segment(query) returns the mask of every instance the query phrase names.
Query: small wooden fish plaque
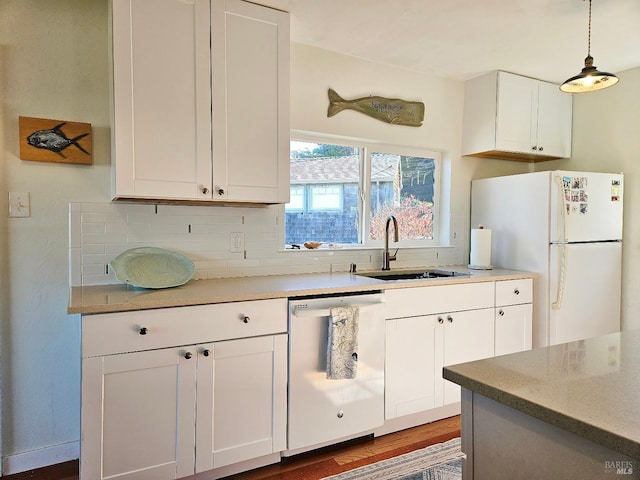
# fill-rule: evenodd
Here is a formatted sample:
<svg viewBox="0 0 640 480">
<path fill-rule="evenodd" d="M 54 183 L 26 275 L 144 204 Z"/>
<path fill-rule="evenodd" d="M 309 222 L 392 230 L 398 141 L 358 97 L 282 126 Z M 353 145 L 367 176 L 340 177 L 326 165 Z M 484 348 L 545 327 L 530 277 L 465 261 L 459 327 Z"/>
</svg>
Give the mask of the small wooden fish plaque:
<svg viewBox="0 0 640 480">
<path fill-rule="evenodd" d="M 92 164 L 92 145 L 91 124 L 58 120 L 27 117 L 19 116 L 19 132 L 20 158 L 23 160 L 49 162 L 81 164 Z"/>
</svg>

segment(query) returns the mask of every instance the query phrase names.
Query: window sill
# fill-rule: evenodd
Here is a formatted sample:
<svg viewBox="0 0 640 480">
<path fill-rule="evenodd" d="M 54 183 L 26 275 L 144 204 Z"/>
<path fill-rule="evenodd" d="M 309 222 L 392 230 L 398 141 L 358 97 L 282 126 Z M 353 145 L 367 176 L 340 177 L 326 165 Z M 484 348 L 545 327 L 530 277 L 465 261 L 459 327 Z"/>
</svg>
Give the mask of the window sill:
<svg viewBox="0 0 640 480">
<path fill-rule="evenodd" d="M 329 253 L 343 251 L 376 251 L 383 250 L 385 246 L 379 245 L 381 246 L 349 245 L 341 245 L 323 246 L 313 249 L 309 249 L 301 245 L 300 248 L 281 248 L 278 252 L 309 252 L 314 253 L 325 252 Z M 390 244 L 389 249 L 393 251 L 397 249 L 401 250 L 420 249 L 445 249 L 454 248 L 454 245 L 402 245 Z"/>
</svg>

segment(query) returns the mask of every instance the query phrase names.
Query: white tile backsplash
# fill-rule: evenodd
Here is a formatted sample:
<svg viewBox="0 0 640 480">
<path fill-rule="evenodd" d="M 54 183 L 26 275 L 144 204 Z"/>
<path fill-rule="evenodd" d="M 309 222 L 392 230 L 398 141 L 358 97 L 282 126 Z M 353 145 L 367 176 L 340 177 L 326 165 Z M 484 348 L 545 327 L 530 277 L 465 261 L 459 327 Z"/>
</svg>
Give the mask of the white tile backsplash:
<svg viewBox="0 0 640 480">
<path fill-rule="evenodd" d="M 69 282 L 74 286 L 114 284 L 118 282 L 108 264 L 121 253 L 129 249 L 144 246 L 154 246 L 182 253 L 195 263 L 194 279 L 221 278 L 248 276 L 349 271 L 350 263 L 356 263 L 360 271 L 380 268 L 382 249 L 355 249 L 282 251 L 283 206 L 256 208 L 213 206 L 145 205 L 121 203 L 70 203 L 69 208 Z M 462 247 L 443 247 L 439 248 L 402 248 L 393 267 L 422 267 L 462 263 Z M 230 252 L 230 233 L 244 233 L 245 253 Z"/>
</svg>

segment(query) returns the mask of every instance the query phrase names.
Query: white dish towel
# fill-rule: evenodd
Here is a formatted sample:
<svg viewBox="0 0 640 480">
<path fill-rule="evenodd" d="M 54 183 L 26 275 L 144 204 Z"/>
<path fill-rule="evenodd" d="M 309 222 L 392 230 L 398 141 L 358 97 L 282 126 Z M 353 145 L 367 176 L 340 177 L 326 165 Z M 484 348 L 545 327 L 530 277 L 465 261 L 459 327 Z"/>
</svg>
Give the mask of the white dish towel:
<svg viewBox="0 0 640 480">
<path fill-rule="evenodd" d="M 358 356 L 357 352 L 358 348 L 359 310 L 359 306 L 346 306 L 342 307 L 334 307 L 330 309 L 330 314 L 328 332 L 327 359 L 327 379 L 352 379 L 356 377 Z"/>
</svg>

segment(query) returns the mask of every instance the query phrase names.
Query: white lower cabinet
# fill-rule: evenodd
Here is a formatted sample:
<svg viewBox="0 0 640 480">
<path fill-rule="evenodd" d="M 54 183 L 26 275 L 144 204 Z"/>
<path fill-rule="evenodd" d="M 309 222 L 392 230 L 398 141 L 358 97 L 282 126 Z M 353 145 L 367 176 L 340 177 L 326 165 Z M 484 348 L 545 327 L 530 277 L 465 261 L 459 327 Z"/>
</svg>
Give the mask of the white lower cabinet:
<svg viewBox="0 0 640 480">
<path fill-rule="evenodd" d="M 198 369 L 197 382 L 198 388 L 197 393 L 196 450 L 196 473 L 259 457 L 284 450 L 286 446 L 286 415 L 287 335 L 277 335 L 221 342 L 214 344 L 213 364 L 206 364 L 204 368 Z"/>
<path fill-rule="evenodd" d="M 496 282 L 495 334 L 495 356 L 528 350 L 532 348 L 532 302 L 533 294 L 532 279 L 521 279 Z"/>
<path fill-rule="evenodd" d="M 279 452 L 286 448 L 287 335 L 286 330 L 286 299 L 156 310 L 152 311 L 83 316 L 83 348 L 82 375 L 80 480 L 110 479 L 157 480 L 178 478 Z M 131 337 L 131 344 L 152 345 L 198 334 L 213 341 L 131 352 L 90 355 L 100 345 L 94 335 L 109 327 L 113 329 L 112 339 Z M 116 342 L 106 342 L 110 351 L 116 350 Z M 250 332 L 259 332 L 256 336 L 242 337 Z M 225 341 L 219 337 L 238 338 Z M 172 316 L 175 323 L 166 322 Z"/>
<path fill-rule="evenodd" d="M 443 383 L 443 404 L 460 402 L 460 386 L 441 378 L 442 367 L 486 358 L 494 356 L 494 308 L 487 308 L 478 310 L 457 312 L 439 316 L 439 320 L 444 321 L 443 358 L 443 363 L 436 366 L 440 373 L 440 379 Z"/>
<path fill-rule="evenodd" d="M 385 400 L 385 419 L 390 419 L 431 409 L 442 405 L 442 389 L 436 378 L 436 363 L 442 364 L 443 333 L 437 322 L 437 317 L 433 315 L 386 320 Z"/>
<path fill-rule="evenodd" d="M 460 387 L 442 378 L 442 367 L 530 349 L 532 333 L 532 307 L 533 287 L 532 278 L 522 279 L 397 289 L 386 291 L 387 309 L 385 375 L 385 419 L 389 420 L 460 402 Z"/>
<path fill-rule="evenodd" d="M 385 380 L 385 419 L 390 419 L 423 411 L 460 401 L 460 387 L 442 379 L 442 366 L 494 356 L 494 282 L 483 282 L 452 285 L 398 289 L 386 291 L 387 306 Z"/>
<path fill-rule="evenodd" d="M 193 351 L 193 347 L 187 348 L 180 347 L 150 351 L 84 359 L 82 363 L 82 420 L 80 478 L 84 480 L 113 478 L 130 479 L 173 479 L 193 473 L 193 432 L 195 417 L 196 371 L 196 358 L 187 359 L 186 354 Z"/>
</svg>

